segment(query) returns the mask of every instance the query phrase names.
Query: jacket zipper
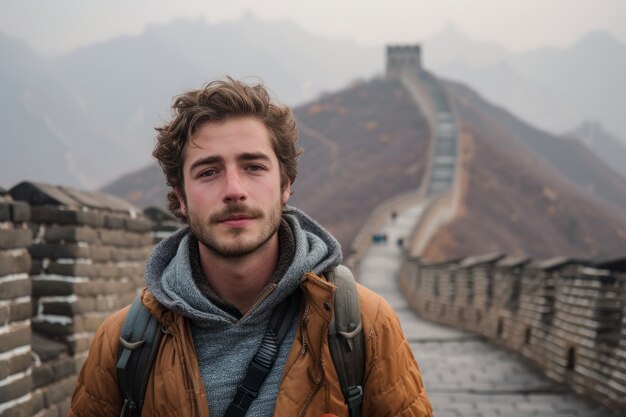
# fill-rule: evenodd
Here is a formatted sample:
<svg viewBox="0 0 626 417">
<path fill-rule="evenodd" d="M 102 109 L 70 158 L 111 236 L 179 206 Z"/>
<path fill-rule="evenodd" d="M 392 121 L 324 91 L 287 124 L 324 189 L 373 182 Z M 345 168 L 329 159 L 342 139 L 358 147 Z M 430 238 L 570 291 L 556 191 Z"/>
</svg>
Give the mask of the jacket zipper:
<svg viewBox="0 0 626 417">
<path fill-rule="evenodd" d="M 304 311 L 300 320 L 300 324 L 301 342 L 302 346 L 300 354 L 300 357 L 304 356 L 305 353 L 307 348 L 307 341 L 305 327 L 305 321 L 309 313 L 310 307 L 308 301 L 305 305 Z"/>
<path fill-rule="evenodd" d="M 269 296 L 277 286 L 277 284 L 275 283 L 271 283 L 270 285 L 266 286 L 263 290 L 259 295 L 253 304 L 248 310 L 238 321 L 239 322 L 240 322 L 250 315 L 253 311 L 263 300 Z"/>
</svg>

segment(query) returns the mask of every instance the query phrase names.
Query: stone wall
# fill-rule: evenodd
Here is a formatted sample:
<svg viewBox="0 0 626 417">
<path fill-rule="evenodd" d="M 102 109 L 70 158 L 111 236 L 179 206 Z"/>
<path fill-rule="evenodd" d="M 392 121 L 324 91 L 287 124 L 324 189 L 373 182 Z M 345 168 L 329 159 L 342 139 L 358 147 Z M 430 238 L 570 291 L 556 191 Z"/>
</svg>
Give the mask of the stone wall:
<svg viewBox="0 0 626 417">
<path fill-rule="evenodd" d="M 30 271 L 31 259 L 28 250 L 32 240 L 30 230 L 27 226 L 30 215 L 30 207 L 26 204 L 14 201 L 6 191 L 0 188 L 0 415 L 7 416 L 33 415 L 41 408 L 42 395 L 33 395 L 33 374 L 34 360 L 31 347 L 31 317 L 32 307 Z"/>
<path fill-rule="evenodd" d="M 37 183 L 24 182 L 11 189 L 0 201 L 0 327 L 0 414 L 10 416 L 65 416 L 76 381 L 76 375 L 85 360 L 90 342 L 97 328 L 105 317 L 129 304 L 143 283 L 143 267 L 154 241 L 153 223 L 137 208 L 112 196 Z"/>
<path fill-rule="evenodd" d="M 498 253 L 437 264 L 423 262 L 407 255 L 399 276 L 400 284 L 414 309 L 425 318 L 482 334 L 491 341 L 518 352 L 538 366 L 552 379 L 570 386 L 576 391 L 600 402 L 620 413 L 626 412 L 626 259 L 598 262 L 561 258 L 532 263 L 529 259 L 507 258 Z"/>
</svg>

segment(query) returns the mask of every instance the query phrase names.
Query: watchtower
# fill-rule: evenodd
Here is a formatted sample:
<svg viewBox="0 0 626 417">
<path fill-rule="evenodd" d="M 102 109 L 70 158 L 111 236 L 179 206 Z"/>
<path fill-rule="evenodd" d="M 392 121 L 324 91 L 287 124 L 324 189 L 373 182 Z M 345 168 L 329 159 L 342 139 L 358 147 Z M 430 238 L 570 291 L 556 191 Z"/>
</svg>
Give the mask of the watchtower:
<svg viewBox="0 0 626 417">
<path fill-rule="evenodd" d="M 412 72 L 418 72 L 422 71 L 421 56 L 421 45 L 388 45 L 386 50 L 387 54 L 387 76 L 396 76 L 403 72 L 409 71 Z"/>
</svg>

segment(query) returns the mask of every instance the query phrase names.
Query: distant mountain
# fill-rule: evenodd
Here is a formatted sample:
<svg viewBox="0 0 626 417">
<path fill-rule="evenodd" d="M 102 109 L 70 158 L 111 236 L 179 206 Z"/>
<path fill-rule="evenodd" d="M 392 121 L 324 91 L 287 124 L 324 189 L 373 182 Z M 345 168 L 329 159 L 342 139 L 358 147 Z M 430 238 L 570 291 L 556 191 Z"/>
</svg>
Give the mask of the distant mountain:
<svg viewBox="0 0 626 417">
<path fill-rule="evenodd" d="M 0 118 L 3 128 L 3 134 L 0 138 L 3 150 L 0 154 L 0 182 L 10 186 L 22 180 L 44 181 L 92 189 L 105 178 L 111 178 L 121 171 L 126 171 L 135 161 L 130 161 L 125 165 L 121 164 L 129 146 L 109 138 L 125 138 L 112 124 L 103 123 L 97 114 L 89 112 L 79 96 L 72 94 L 55 72 L 52 64 L 34 53 L 27 45 L 0 34 L 0 101 L 2 108 Z"/>
<path fill-rule="evenodd" d="M 165 24 L 150 26 L 139 35 L 123 37 L 83 48 L 63 57 L 43 60 L 22 44 L 0 34 L 0 79 L 2 111 L 0 118 L 6 132 L 0 140 L 12 145 L 0 157 L 0 183 L 8 187 L 20 179 L 40 180 L 92 189 L 149 163 L 154 140 L 154 127 L 168 118 L 172 97 L 185 89 L 196 88 L 209 80 L 230 74 L 236 77 L 259 76 L 271 87 L 281 101 L 293 104 L 303 104 L 329 92 L 336 91 L 359 79 L 368 79 L 380 72 L 384 64 L 382 47 L 366 48 L 347 40 L 325 38 L 308 33 L 289 21 L 265 21 L 248 14 L 234 22 L 210 24 L 200 19 L 181 19 Z M 592 34 L 566 50 L 548 49 L 521 54 L 511 54 L 497 45 L 475 42 L 450 26 L 445 32 L 425 41 L 423 61 L 439 75 L 466 83 L 486 97 L 532 125 L 553 132 L 569 132 L 585 120 L 598 120 L 620 139 L 626 138 L 626 119 L 619 113 L 625 107 L 626 46 L 603 33 Z"/>
<path fill-rule="evenodd" d="M 626 104 L 626 79 L 622 74 L 626 73 L 626 44 L 618 41 L 606 32 L 592 32 L 583 37 L 575 44 L 567 48 L 544 48 L 519 54 L 509 53 L 496 45 L 469 39 L 452 26 L 448 26 L 445 30 L 424 42 L 424 59 L 428 68 L 441 76 L 469 85 L 492 102 L 504 107 L 525 121 L 550 132 L 560 134 L 571 130 L 586 120 L 598 120 L 611 131 L 616 133 L 621 140 L 626 141 L 626 119 L 622 114 Z"/>
<path fill-rule="evenodd" d="M 574 185 L 581 191 L 600 201 L 612 205 L 616 210 L 626 212 L 626 181 L 590 150 L 579 142 L 550 134 L 524 122 L 502 108 L 489 103 L 473 90 L 461 84 L 449 82 L 445 84 L 448 92 L 455 100 L 456 108 L 460 115 L 480 137 L 499 139 L 505 145 L 509 143 L 520 144 L 533 153 L 538 160 L 542 160 L 544 164 Z"/>
<path fill-rule="evenodd" d="M 487 68 L 498 65 L 508 60 L 510 56 L 510 52 L 501 46 L 494 43 L 478 42 L 471 39 L 458 30 L 454 24 L 448 23 L 442 31 L 427 39 L 423 43 L 424 52 L 423 60 L 426 68 L 437 69 L 454 63 L 458 63 L 469 68 Z"/>
<path fill-rule="evenodd" d="M 600 123 L 594 122 L 585 122 L 564 137 L 571 138 L 579 141 L 589 148 L 614 170 L 621 174 L 626 182 L 626 145 L 614 136 L 605 130 Z"/>
<path fill-rule="evenodd" d="M 99 175 L 99 180 L 109 180 L 119 173 L 145 165 L 149 160 L 155 134 L 153 129 L 168 117 L 172 97 L 187 89 L 198 88 L 210 80 L 230 75 L 239 78 L 254 76 L 264 81 L 281 101 L 293 104 L 305 102 L 325 91 L 332 91 L 344 86 L 358 77 L 370 77 L 382 68 L 383 54 L 381 48 L 362 48 L 351 41 L 325 38 L 310 34 L 289 21 L 264 21 L 247 14 L 238 21 L 212 25 L 201 19 L 179 19 L 167 24 L 150 26 L 140 35 L 121 38 L 82 49 L 54 61 L 57 76 L 63 80 L 66 87 L 88 110 L 109 126 L 115 126 L 120 132 L 105 143 L 92 145 L 96 154 L 106 146 L 125 149 L 114 160 L 117 167 L 105 175 Z"/>
<path fill-rule="evenodd" d="M 0 185 L 9 188 L 25 178 L 36 180 L 44 180 L 48 175 L 52 175 L 60 181 L 69 184 L 77 184 L 66 162 L 68 146 L 55 130 L 50 116 L 39 111 L 37 105 L 53 81 L 49 80 L 45 72 L 45 62 L 34 53 L 27 45 L 0 34 L 0 95 L 0 125 L 2 129 L 0 136 Z"/>
</svg>

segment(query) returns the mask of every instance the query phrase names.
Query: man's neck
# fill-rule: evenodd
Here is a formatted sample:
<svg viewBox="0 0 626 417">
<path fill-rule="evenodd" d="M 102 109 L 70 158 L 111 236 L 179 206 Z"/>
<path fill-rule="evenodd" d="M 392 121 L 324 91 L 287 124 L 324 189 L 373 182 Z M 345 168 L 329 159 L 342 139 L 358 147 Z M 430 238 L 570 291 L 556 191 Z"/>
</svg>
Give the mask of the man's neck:
<svg viewBox="0 0 626 417">
<path fill-rule="evenodd" d="M 255 252 L 244 257 L 234 258 L 224 258 L 214 253 L 199 242 L 199 259 L 203 274 L 216 295 L 225 301 L 233 305 L 243 314 L 250 309 L 261 292 L 268 284 L 277 266 L 279 251 L 279 243 L 277 233 Z"/>
</svg>

